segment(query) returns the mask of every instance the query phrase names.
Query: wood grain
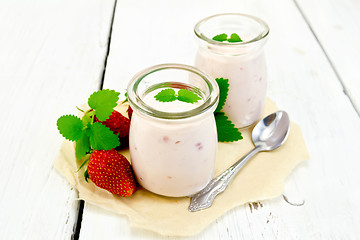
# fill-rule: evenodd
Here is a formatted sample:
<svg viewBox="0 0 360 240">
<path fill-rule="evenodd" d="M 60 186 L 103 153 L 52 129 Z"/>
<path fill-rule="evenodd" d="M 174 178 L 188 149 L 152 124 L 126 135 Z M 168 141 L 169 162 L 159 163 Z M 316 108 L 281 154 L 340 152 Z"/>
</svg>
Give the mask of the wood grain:
<svg viewBox="0 0 360 240">
<path fill-rule="evenodd" d="M 197 47 L 193 32 L 193 25 L 199 20 L 212 14 L 224 12 L 239 12 L 251 14 L 264 19 L 270 26 L 270 37 L 266 47 L 269 79 L 268 96 L 290 114 L 291 119 L 301 126 L 312 159 L 295 169 L 284 185 L 284 197 L 248 204 L 232 210 L 212 223 L 205 231 L 187 239 L 357 239 L 360 234 L 360 193 L 358 189 L 360 162 L 360 144 L 357 135 L 360 131 L 359 108 L 359 84 L 356 69 L 359 58 L 359 2 L 352 0 L 332 0 L 328 1 L 290 0 L 223 0 L 176 1 L 160 0 L 118 1 L 114 20 L 109 57 L 106 61 L 112 16 L 115 0 L 62 0 L 44 1 L 1 0 L 0 5 L 0 110 L 0 142 L 0 239 L 71 239 L 77 219 L 78 208 L 77 193 L 52 167 L 62 140 L 56 128 L 56 119 L 63 114 L 76 113 L 75 105 L 84 103 L 91 92 L 100 88 L 102 76 L 106 62 L 104 88 L 116 89 L 122 93 L 133 75 L 144 68 L 159 63 L 174 62 L 192 65 Z M 169 239 L 151 232 L 132 228 L 126 218 L 85 203 L 80 239 Z"/>
<path fill-rule="evenodd" d="M 350 98 L 360 117 L 360 83 L 358 75 L 358 68 L 360 61 L 360 49 L 358 46 L 360 39 L 360 2 L 355 0 L 346 0 L 342 1 L 332 0 L 322 0 L 318 1 L 304 0 L 296 0 L 296 2 L 302 12 L 308 23 L 310 28 L 314 31 L 318 41 L 326 54 L 343 86 L 344 92 Z"/>
<path fill-rule="evenodd" d="M 255 15 L 267 21 L 271 29 L 270 36 L 266 49 L 269 74 L 269 82 L 268 95 L 283 109 L 289 112 L 291 118 L 301 126 L 311 155 L 310 161 L 298 167 L 289 177 L 285 185 L 286 202 L 283 197 L 250 204 L 233 210 L 217 220 L 202 233 L 189 239 L 355 239 L 359 235 L 360 207 L 356 204 L 360 196 L 356 186 L 360 179 L 356 170 L 359 166 L 358 157 L 360 153 L 359 142 L 353 133 L 360 132 L 360 122 L 356 112 L 343 90 L 342 85 L 317 40 L 296 4 L 291 0 L 268 1 L 259 0 L 255 1 L 185 1 L 173 2 L 157 0 L 150 3 L 145 1 L 119 1 L 116 11 L 111 47 L 104 84 L 104 88 L 111 88 L 123 92 L 128 82 L 135 73 L 146 67 L 160 63 L 173 62 L 192 64 L 197 46 L 192 31 L 194 24 L 203 17 L 220 12 L 241 12 Z M 131 229 L 126 218 L 118 216 L 91 205 L 85 205 L 80 239 L 96 239 L 100 238 L 119 239 L 167 239 L 156 234 L 137 229 Z M 318 11 L 327 11 L 319 7 Z"/>
<path fill-rule="evenodd" d="M 99 89 L 107 45 L 111 16 L 114 2 L 97 0 L 79 1 L 18 1 L 0 1 L 0 77 L 1 81 L 0 96 L 0 107 L 1 111 L 0 126 L 1 143 L 0 148 L 0 239 L 70 239 L 73 234 L 77 220 L 78 209 L 77 192 L 53 169 L 52 164 L 58 153 L 62 139 L 56 128 L 56 119 L 63 114 L 76 113 L 75 106 L 85 102 L 92 91 Z"/>
</svg>

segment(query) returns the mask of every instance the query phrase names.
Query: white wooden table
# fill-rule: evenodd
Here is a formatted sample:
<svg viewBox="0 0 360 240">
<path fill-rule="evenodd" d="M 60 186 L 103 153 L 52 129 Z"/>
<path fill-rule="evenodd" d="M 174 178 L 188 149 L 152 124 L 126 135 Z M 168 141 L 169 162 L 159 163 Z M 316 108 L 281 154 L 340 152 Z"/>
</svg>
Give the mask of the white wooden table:
<svg viewBox="0 0 360 240">
<path fill-rule="evenodd" d="M 63 139 L 56 130 L 56 119 L 64 113 L 75 113 L 75 106 L 85 102 L 90 93 L 101 88 L 114 89 L 123 93 L 130 78 L 141 69 L 159 63 L 174 62 L 192 64 L 197 47 L 193 34 L 193 26 L 199 20 L 209 15 L 225 12 L 240 12 L 255 15 L 265 20 L 272 30 L 266 48 L 269 76 L 268 95 L 301 126 L 312 159 L 297 167 L 287 180 L 284 194 L 289 202 L 282 197 L 258 203 L 251 203 L 233 210 L 218 219 L 201 233 L 187 239 L 360 239 L 360 233 L 360 105 L 360 2 L 356 0 L 201 0 L 197 1 L 141 0 L 54 0 L 50 1 L 0 0 L 0 137 L 0 239 L 168 239 L 151 232 L 130 228 L 126 217 L 117 215 L 92 205 L 78 201 L 77 191 L 52 167 Z"/>
</svg>

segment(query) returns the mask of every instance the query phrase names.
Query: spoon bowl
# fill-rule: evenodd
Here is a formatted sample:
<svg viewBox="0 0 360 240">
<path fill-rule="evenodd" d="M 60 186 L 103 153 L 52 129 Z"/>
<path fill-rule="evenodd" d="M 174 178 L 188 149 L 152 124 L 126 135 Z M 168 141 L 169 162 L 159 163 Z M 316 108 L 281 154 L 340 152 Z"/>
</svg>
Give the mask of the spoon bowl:
<svg viewBox="0 0 360 240">
<path fill-rule="evenodd" d="M 255 146 L 260 148 L 260 151 L 268 151 L 273 150 L 279 147 L 284 143 L 287 138 L 289 131 L 290 122 L 288 114 L 284 111 L 278 111 L 271 114 L 266 117 L 257 123 L 252 132 L 252 139 Z"/>
</svg>

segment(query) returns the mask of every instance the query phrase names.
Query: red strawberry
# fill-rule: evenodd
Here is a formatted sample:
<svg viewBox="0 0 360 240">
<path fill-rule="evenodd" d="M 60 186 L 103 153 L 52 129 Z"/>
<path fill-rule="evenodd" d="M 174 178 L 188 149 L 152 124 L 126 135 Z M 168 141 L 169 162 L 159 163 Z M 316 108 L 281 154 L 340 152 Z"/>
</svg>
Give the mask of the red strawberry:
<svg viewBox="0 0 360 240">
<path fill-rule="evenodd" d="M 134 193 L 136 186 L 135 178 L 134 177 L 131 166 L 127 159 L 123 155 L 119 154 L 116 150 L 112 149 L 113 150 L 95 150 L 91 155 L 88 166 L 88 171 L 89 177 L 95 185 L 108 191 L 115 194 L 125 197 L 132 195 Z"/>
<path fill-rule="evenodd" d="M 132 115 L 133 111 L 130 105 L 129 106 L 127 111 L 128 113 L 129 119 L 131 120 Z"/>
<path fill-rule="evenodd" d="M 119 138 L 124 138 L 128 136 L 129 134 L 130 124 L 130 120 L 122 115 L 122 114 L 115 110 L 114 110 L 107 120 L 102 122 L 101 123 L 106 126 L 117 135 L 118 134 Z M 100 122 L 96 117 L 95 115 L 95 122 Z"/>
</svg>

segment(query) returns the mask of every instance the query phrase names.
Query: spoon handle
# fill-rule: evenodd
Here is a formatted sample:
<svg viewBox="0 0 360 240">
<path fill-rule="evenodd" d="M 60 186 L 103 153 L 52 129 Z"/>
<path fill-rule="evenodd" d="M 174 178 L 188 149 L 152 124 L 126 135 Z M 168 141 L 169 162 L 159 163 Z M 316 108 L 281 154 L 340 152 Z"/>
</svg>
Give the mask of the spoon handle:
<svg viewBox="0 0 360 240">
<path fill-rule="evenodd" d="M 197 193 L 191 196 L 191 201 L 189 207 L 189 211 L 193 212 L 207 208 L 211 206 L 213 201 L 217 195 L 224 191 L 233 178 L 238 172 L 247 162 L 250 158 L 260 151 L 260 147 L 256 147 L 249 152 L 239 160 L 217 177 L 210 181 L 208 185 L 204 189 Z"/>
</svg>

